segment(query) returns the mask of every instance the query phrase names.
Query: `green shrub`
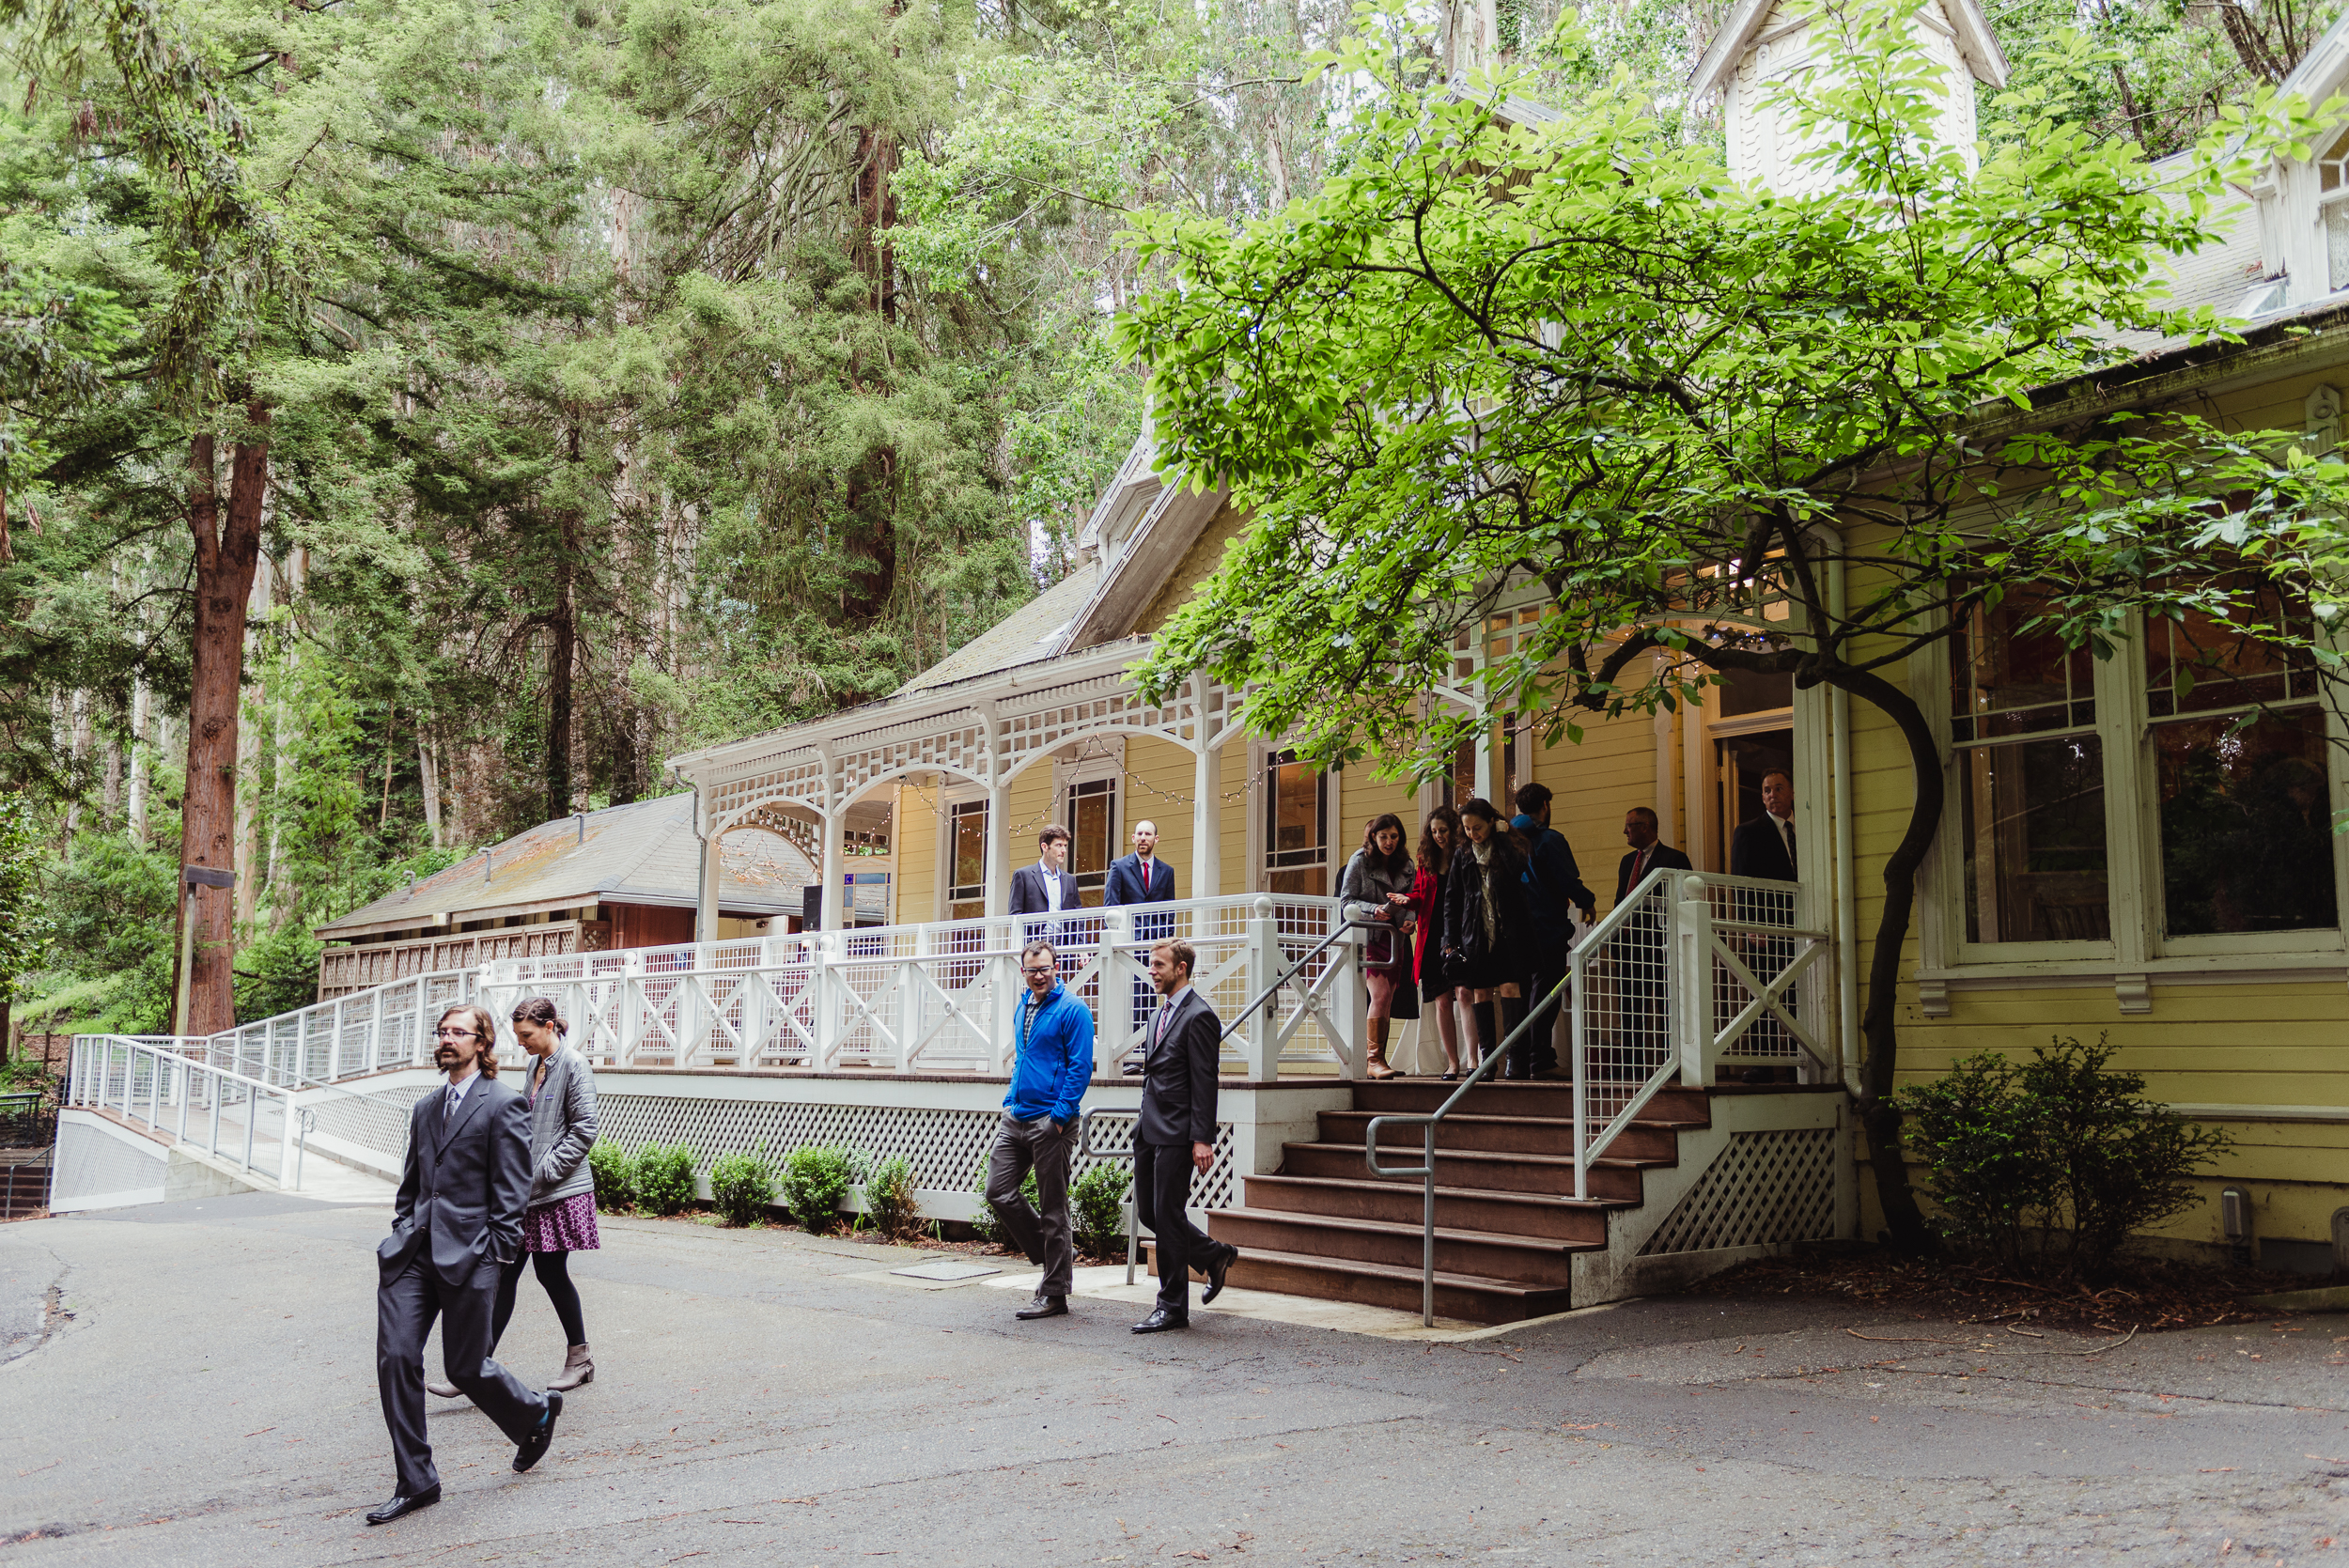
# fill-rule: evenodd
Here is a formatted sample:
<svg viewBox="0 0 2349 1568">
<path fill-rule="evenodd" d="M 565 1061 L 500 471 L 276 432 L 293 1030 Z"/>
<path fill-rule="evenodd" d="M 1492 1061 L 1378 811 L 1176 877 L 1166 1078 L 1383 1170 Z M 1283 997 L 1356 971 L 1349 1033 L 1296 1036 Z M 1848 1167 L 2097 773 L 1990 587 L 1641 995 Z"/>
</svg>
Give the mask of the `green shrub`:
<svg viewBox="0 0 2349 1568">
<path fill-rule="evenodd" d="M 657 1216 L 666 1217 L 679 1214 L 691 1206 L 696 1198 L 695 1171 L 699 1158 L 691 1147 L 681 1143 L 672 1146 L 649 1144 L 636 1154 L 632 1171 L 637 1205 Z"/>
<path fill-rule="evenodd" d="M 1089 1256 L 1105 1259 L 1124 1257 L 1126 1226 L 1123 1205 L 1131 1187 L 1130 1168 L 1120 1163 L 1102 1162 L 1082 1172 L 1070 1186 L 1071 1220 L 1077 1250 Z"/>
<path fill-rule="evenodd" d="M 2224 1132 L 2201 1127 L 2143 1096 L 2142 1076 L 2105 1070 L 2112 1053 L 2102 1036 L 2093 1048 L 2060 1036 L 2027 1063 L 1986 1052 L 1959 1062 L 1944 1079 L 1901 1091 L 1897 1100 L 1907 1120 L 1906 1141 L 1926 1165 L 1945 1235 L 2001 1268 L 2061 1281 L 2102 1280 L 2129 1234 L 2195 1206 L 2191 1174 L 2232 1145 Z"/>
<path fill-rule="evenodd" d="M 893 1240 L 909 1238 L 918 1231 L 921 1223 L 915 1195 L 914 1173 L 910 1159 L 899 1155 L 872 1165 L 863 1186 L 866 1217 L 877 1231 Z"/>
<path fill-rule="evenodd" d="M 600 1140 L 590 1147 L 589 1159 L 598 1207 L 604 1212 L 622 1214 L 632 1212 L 637 1204 L 634 1165 L 630 1158 L 615 1143 Z"/>
<path fill-rule="evenodd" d="M 765 1158 L 763 1143 L 756 1153 L 730 1153 L 712 1162 L 710 1180 L 714 1206 L 729 1224 L 746 1227 L 761 1218 L 777 1194 L 778 1183 L 772 1165 Z"/>
<path fill-rule="evenodd" d="M 781 1176 L 781 1199 L 801 1228 L 814 1234 L 830 1232 L 837 1217 L 839 1204 L 857 1177 L 856 1159 L 847 1149 L 811 1144 L 794 1151 L 785 1161 Z"/>
</svg>

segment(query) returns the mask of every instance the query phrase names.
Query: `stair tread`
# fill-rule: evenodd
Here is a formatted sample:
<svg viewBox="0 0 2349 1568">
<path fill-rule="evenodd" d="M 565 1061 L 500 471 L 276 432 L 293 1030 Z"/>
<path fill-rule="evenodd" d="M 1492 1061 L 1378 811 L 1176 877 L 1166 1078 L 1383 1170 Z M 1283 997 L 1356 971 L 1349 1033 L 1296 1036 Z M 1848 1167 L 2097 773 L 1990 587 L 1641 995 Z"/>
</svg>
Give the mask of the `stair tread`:
<svg viewBox="0 0 2349 1568">
<path fill-rule="evenodd" d="M 1252 1261 L 1277 1264 L 1286 1266 L 1419 1284 L 1423 1277 L 1422 1269 L 1366 1262 L 1361 1260 L 1250 1248 L 1242 1250 L 1238 1262 L 1243 1265 Z M 1565 1295 L 1568 1286 L 1532 1284 L 1497 1278 L 1438 1270 L 1434 1276 L 1438 1286 L 1505 1296 L 1525 1297 Z"/>
<path fill-rule="evenodd" d="M 1243 1219 L 1259 1219 L 1355 1233 L 1423 1237 L 1423 1225 L 1348 1217 L 1327 1216 L 1282 1210 L 1242 1208 L 1208 1210 L 1211 1219 L 1219 1214 Z M 1438 1239 L 1479 1244 L 1507 1246 L 1551 1252 L 1603 1250 L 1605 1242 L 1582 1242 L 1439 1225 L 1434 1232 Z"/>
<path fill-rule="evenodd" d="M 1579 1200 L 1568 1196 L 1507 1189 L 1471 1188 L 1439 1184 L 1435 1190 L 1439 1199 L 1516 1203 L 1531 1206 L 1613 1209 L 1639 1206 L 1635 1200 L 1593 1198 Z M 1397 1189 L 1394 1181 L 1366 1177 L 1327 1177 L 1274 1172 L 1246 1178 L 1251 1185 L 1269 1181 L 1305 1183 L 1319 1188 L 1332 1188 L 1390 1194 Z"/>
<path fill-rule="evenodd" d="M 1572 1155 L 1547 1155 L 1522 1152 L 1453 1148 L 1438 1145 L 1439 1157 L 1523 1164 L 1573 1166 Z M 1595 1166 L 1636 1169 L 1669 1167 L 1675 1162 L 1662 1157 L 1624 1157 L 1610 1154 L 1601 1156 L 1592 1162 Z M 1362 1144 L 1316 1141 L 1293 1141 L 1283 1147 L 1362 1154 Z M 1391 1152 L 1398 1146 L 1380 1145 Z"/>
<path fill-rule="evenodd" d="M 1559 1116 L 1529 1116 L 1492 1114 L 1478 1112 L 1455 1112 L 1446 1115 L 1442 1125 L 1466 1124 L 1539 1126 L 1572 1126 L 1571 1114 Z M 1703 1129 L 1711 1124 L 1702 1120 L 1642 1117 L 1633 1119 L 1627 1126 L 1672 1129 Z M 1426 1113 L 1361 1110 L 1322 1112 L 1331 1118 L 1399 1118 Z M 1595 1126 L 1603 1127 L 1612 1120 L 1611 1116 L 1594 1115 L 1587 1118 Z"/>
</svg>

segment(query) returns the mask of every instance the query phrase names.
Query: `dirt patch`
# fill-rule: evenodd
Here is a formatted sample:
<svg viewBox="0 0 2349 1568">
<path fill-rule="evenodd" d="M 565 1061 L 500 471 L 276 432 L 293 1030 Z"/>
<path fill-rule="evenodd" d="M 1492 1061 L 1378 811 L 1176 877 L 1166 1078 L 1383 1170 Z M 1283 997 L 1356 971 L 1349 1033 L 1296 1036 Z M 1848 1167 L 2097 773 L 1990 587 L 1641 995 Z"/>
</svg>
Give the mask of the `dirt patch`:
<svg viewBox="0 0 2349 1568">
<path fill-rule="evenodd" d="M 2155 1331 L 2277 1318 L 2277 1308 L 2246 1306 L 2242 1298 L 2304 1287 L 2310 1281 L 2302 1276 L 2152 1260 L 2131 1262 L 2102 1289 L 2045 1286 L 1947 1260 L 1907 1258 L 1879 1248 L 1761 1259 L 1736 1265 L 1688 1288 L 1689 1296 L 1755 1297 L 1787 1296 L 1902 1309 L 1920 1318 L 1949 1317 L 1970 1323 L 2036 1324 L 2112 1333 Z"/>
</svg>

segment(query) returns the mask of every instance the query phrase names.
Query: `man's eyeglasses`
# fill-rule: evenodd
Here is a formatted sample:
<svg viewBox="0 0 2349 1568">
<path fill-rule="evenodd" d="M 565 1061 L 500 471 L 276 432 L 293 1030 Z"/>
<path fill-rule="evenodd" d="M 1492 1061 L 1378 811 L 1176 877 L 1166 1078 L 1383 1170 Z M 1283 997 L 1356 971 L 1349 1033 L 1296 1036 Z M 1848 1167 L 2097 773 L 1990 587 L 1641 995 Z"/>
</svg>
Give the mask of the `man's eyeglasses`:
<svg viewBox="0 0 2349 1568">
<path fill-rule="evenodd" d="M 1053 965 L 1047 965 L 1024 967 L 1022 973 L 1032 976 L 1050 975 L 1056 972 Z"/>
<path fill-rule="evenodd" d="M 446 1039 L 478 1038 L 478 1032 L 465 1029 L 444 1028 L 437 1028 L 434 1032 L 436 1038 Z"/>
</svg>

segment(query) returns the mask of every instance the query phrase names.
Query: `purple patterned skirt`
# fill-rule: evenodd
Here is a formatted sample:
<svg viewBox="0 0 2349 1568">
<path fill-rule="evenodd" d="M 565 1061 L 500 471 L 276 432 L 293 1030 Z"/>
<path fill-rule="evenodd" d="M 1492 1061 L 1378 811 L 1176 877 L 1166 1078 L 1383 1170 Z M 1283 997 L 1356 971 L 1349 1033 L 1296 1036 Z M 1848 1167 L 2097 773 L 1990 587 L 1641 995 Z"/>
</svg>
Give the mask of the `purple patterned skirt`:
<svg viewBox="0 0 2349 1568">
<path fill-rule="evenodd" d="M 546 1204 L 526 1208 L 521 1226 L 524 1250 L 537 1253 L 600 1249 L 593 1193 L 582 1193 Z"/>
</svg>

